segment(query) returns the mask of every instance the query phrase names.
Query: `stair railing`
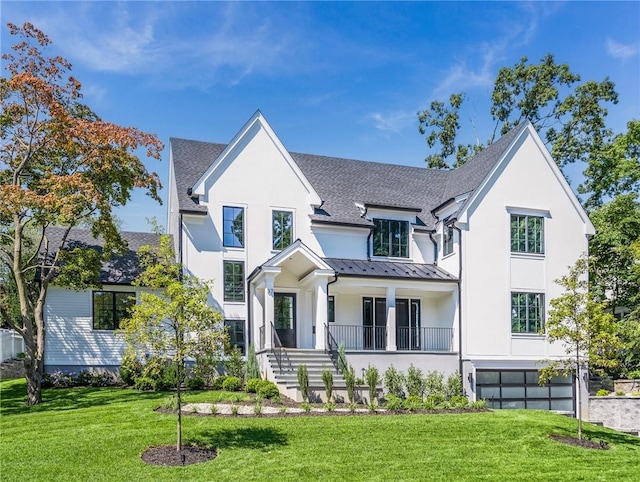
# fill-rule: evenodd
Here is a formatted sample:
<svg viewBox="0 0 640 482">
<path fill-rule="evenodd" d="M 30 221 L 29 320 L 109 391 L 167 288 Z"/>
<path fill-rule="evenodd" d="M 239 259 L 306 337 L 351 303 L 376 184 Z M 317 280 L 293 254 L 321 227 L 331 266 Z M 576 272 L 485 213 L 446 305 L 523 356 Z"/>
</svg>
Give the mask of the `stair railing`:
<svg viewBox="0 0 640 482">
<path fill-rule="evenodd" d="M 271 324 L 272 332 L 273 333 L 272 344 L 272 350 L 276 359 L 280 373 L 284 372 L 283 371 L 283 364 L 287 371 L 292 371 L 293 367 L 291 363 L 285 348 L 282 343 L 272 322 Z"/>
<path fill-rule="evenodd" d="M 329 356 L 339 374 L 341 373 L 340 366 L 338 362 L 339 355 L 338 350 L 338 344 L 330 331 L 328 324 L 326 327 L 326 344 L 325 351 Z"/>
</svg>

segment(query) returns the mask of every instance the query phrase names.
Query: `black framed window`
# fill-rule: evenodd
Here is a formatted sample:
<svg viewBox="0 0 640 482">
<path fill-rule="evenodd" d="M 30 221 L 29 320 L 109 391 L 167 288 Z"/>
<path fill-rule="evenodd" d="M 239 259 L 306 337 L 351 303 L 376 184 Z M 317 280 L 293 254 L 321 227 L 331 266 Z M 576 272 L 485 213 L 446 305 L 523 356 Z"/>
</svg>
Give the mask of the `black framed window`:
<svg viewBox="0 0 640 482">
<path fill-rule="evenodd" d="M 224 322 L 225 329 L 228 335 L 229 343 L 230 348 L 238 347 L 244 356 L 245 352 L 245 320 L 231 320 L 225 319 Z"/>
<path fill-rule="evenodd" d="M 223 245 L 226 247 L 244 248 L 244 208 L 240 207 L 223 206 Z"/>
<path fill-rule="evenodd" d="M 445 226 L 444 229 L 443 256 L 453 253 L 454 239 L 454 230 L 452 226 Z"/>
<path fill-rule="evenodd" d="M 272 213 L 272 245 L 274 250 L 280 250 L 285 248 L 293 242 L 293 212 L 289 211 L 284 211 L 274 210 Z"/>
<path fill-rule="evenodd" d="M 244 262 L 240 261 L 224 261 L 224 301 L 244 301 Z"/>
<path fill-rule="evenodd" d="M 409 221 L 402 221 L 383 219 L 374 219 L 373 253 L 375 256 L 402 257 L 409 258 L 408 248 L 409 242 Z"/>
<path fill-rule="evenodd" d="M 531 333 L 535 334 L 540 333 L 544 330 L 544 294 L 540 293 L 511 292 L 511 319 L 512 333 Z"/>
<path fill-rule="evenodd" d="M 117 330 L 120 326 L 120 321 L 128 315 L 128 311 L 135 303 L 135 293 L 129 292 L 101 291 L 93 291 L 93 330 Z"/>
<path fill-rule="evenodd" d="M 511 214 L 511 251 L 516 252 L 542 254 L 544 253 L 544 218 L 539 216 L 517 215 Z"/>
<path fill-rule="evenodd" d="M 331 295 L 329 295 L 327 301 L 327 314 L 328 322 L 335 322 L 335 297 Z"/>
</svg>

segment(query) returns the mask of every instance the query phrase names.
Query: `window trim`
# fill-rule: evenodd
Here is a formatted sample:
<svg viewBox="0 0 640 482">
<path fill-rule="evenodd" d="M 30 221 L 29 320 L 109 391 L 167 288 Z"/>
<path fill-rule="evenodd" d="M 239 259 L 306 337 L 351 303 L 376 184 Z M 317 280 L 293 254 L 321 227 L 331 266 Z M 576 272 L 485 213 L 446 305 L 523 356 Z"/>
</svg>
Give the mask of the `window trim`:
<svg viewBox="0 0 640 482">
<path fill-rule="evenodd" d="M 246 298 L 245 291 L 245 262 L 242 260 L 229 260 L 225 259 L 223 262 L 223 298 L 224 302 L 229 303 L 244 303 Z M 229 298 L 227 297 L 227 293 L 230 292 L 227 288 L 227 271 L 226 266 L 229 264 L 235 265 L 237 266 L 241 266 L 241 278 L 242 294 L 241 299 Z M 238 274 L 234 272 L 231 276 L 238 276 Z M 235 288 L 235 280 L 232 287 Z M 232 291 L 235 292 L 235 289 Z"/>
<path fill-rule="evenodd" d="M 508 210 L 509 214 L 509 245 L 511 254 L 515 256 L 536 257 L 543 257 L 545 254 L 546 246 L 546 242 L 545 238 L 547 229 L 546 225 L 545 218 L 549 216 L 541 212 L 533 212 L 517 210 Z M 529 240 L 529 219 L 540 219 L 541 225 L 540 251 L 531 250 Z M 524 242 L 524 250 L 514 249 L 514 234 L 513 227 L 514 217 L 524 218 L 525 227 L 524 232 L 525 237 Z"/>
<path fill-rule="evenodd" d="M 510 310 L 511 314 L 510 318 L 511 332 L 512 337 L 522 337 L 543 336 L 545 332 L 546 318 L 545 294 L 544 292 L 512 290 L 510 293 Z M 531 324 L 529 317 L 530 304 L 529 303 L 529 296 L 540 297 L 540 304 L 539 308 L 541 313 L 540 318 L 540 330 L 534 331 L 514 331 L 514 295 L 526 295 L 524 308 L 525 312 L 525 327 L 529 328 Z"/>
<path fill-rule="evenodd" d="M 271 208 L 271 220 L 270 224 L 271 228 L 271 252 L 277 252 L 281 251 L 287 247 L 294 242 L 295 238 L 295 212 L 293 209 L 281 208 Z M 291 216 L 291 225 L 290 229 L 291 233 L 290 238 L 290 242 L 288 245 L 279 247 L 275 246 L 274 227 L 275 213 L 289 213 Z"/>
<path fill-rule="evenodd" d="M 443 258 L 453 254 L 455 241 L 454 236 L 454 230 L 453 226 L 449 225 L 445 225 L 443 228 Z M 450 247 L 447 249 L 448 245 Z"/>
<path fill-rule="evenodd" d="M 406 260 L 411 258 L 411 224 L 408 220 L 380 217 L 371 219 L 374 225 L 373 234 L 371 241 L 371 247 L 372 257 L 377 258 L 390 258 Z M 392 249 L 392 243 L 391 238 L 393 235 L 389 225 L 389 238 L 387 246 L 388 247 L 387 254 L 376 254 L 375 245 L 376 247 L 376 235 L 377 227 L 376 223 L 382 221 L 390 223 L 395 222 L 406 226 L 406 257 L 401 254 L 397 255 L 391 255 Z M 402 244 L 399 244 L 399 248 L 402 248 Z M 402 234 L 400 230 L 400 235 Z"/>
<path fill-rule="evenodd" d="M 117 312 L 116 307 L 116 295 L 127 295 L 128 298 L 132 299 L 132 306 L 136 304 L 137 300 L 137 295 L 135 291 L 128 291 L 106 290 L 92 290 L 92 297 L 91 305 L 92 313 L 92 331 L 104 331 L 111 332 L 120 329 L 120 324 L 123 317 L 121 317 L 117 320 L 114 318 Z M 113 316 L 113 328 L 96 328 L 95 295 L 98 293 L 109 293 L 112 295 L 111 306 L 111 312 Z"/>
<path fill-rule="evenodd" d="M 245 249 L 245 241 L 246 223 L 245 214 L 246 210 L 244 206 L 232 205 L 222 205 L 222 243 L 223 247 L 225 247 L 240 250 Z M 242 236 L 241 245 L 239 246 L 225 243 L 226 235 L 227 234 L 225 230 L 226 225 L 225 210 L 227 209 L 231 209 L 235 210 L 238 209 L 242 211 Z"/>
</svg>

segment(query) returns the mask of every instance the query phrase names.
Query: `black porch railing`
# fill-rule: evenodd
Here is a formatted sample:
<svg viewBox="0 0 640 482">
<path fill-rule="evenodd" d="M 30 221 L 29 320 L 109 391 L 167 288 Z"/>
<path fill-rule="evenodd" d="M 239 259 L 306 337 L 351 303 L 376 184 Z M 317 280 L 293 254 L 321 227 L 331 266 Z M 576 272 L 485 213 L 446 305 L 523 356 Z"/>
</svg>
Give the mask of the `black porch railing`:
<svg viewBox="0 0 640 482">
<path fill-rule="evenodd" d="M 407 327 L 398 327 L 396 331 L 397 335 L 397 350 L 424 351 L 434 351 L 449 352 L 453 351 L 453 328 L 439 327 L 423 327 L 419 328 Z"/>
<path fill-rule="evenodd" d="M 453 328 L 429 327 L 414 328 L 408 327 L 397 327 L 396 332 L 396 341 L 397 349 L 403 351 L 420 351 L 453 352 Z M 347 350 L 386 350 L 387 338 L 387 332 L 386 327 L 378 327 L 358 325 L 346 325 L 332 324 L 328 327 L 327 344 L 329 350 L 330 341 L 337 346 L 342 342 Z"/>
<path fill-rule="evenodd" d="M 341 325 L 333 324 L 329 326 L 329 333 L 337 343 L 344 343 L 345 349 L 350 350 L 386 350 L 386 327 L 378 327 L 358 325 Z"/>
<path fill-rule="evenodd" d="M 273 335 L 272 342 L 272 350 L 276 359 L 280 373 L 284 371 L 292 371 L 293 367 L 291 363 L 285 348 L 282 344 L 277 332 L 272 322 L 271 327 Z"/>
</svg>

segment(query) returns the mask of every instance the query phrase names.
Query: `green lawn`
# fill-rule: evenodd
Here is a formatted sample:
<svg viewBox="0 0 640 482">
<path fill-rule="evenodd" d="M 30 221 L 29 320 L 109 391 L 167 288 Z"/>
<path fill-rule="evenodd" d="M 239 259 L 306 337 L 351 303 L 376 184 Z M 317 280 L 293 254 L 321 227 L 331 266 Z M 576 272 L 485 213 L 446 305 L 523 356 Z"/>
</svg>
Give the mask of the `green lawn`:
<svg viewBox="0 0 640 482">
<path fill-rule="evenodd" d="M 640 439 L 586 424 L 585 433 L 592 438 L 609 442 L 609 451 L 589 450 L 562 444 L 548 438 L 549 433 L 572 434 L 575 430 L 575 420 L 545 412 L 527 411 L 500 411 L 481 413 L 425 415 L 300 416 L 280 418 L 185 417 L 183 434 L 186 441 L 218 448 L 218 458 L 207 463 L 182 467 L 154 467 L 141 462 L 140 455 L 149 446 L 175 443 L 175 417 L 152 411 L 166 399 L 166 394 L 144 393 L 123 389 L 61 389 L 44 391 L 44 404 L 30 409 L 24 406 L 25 384 L 20 380 L 0 381 L 0 481 L 68 481 L 131 480 L 170 481 L 321 480 L 325 481 L 468 480 L 563 480 L 639 480 Z M 214 392 L 205 392 L 191 398 L 200 401 L 213 400 Z"/>
</svg>

